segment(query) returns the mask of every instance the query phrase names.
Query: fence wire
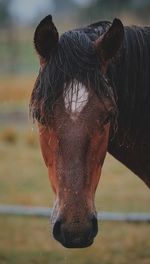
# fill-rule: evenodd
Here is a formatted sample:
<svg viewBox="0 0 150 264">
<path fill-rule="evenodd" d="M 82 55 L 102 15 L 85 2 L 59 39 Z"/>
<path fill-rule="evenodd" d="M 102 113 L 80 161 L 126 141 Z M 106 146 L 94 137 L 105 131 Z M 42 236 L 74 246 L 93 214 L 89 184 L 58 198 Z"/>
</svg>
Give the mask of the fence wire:
<svg viewBox="0 0 150 264">
<path fill-rule="evenodd" d="M 4 215 L 21 216 L 28 216 L 43 217 L 50 218 L 52 211 L 52 209 L 47 207 L 34 207 L 30 206 L 12 205 L 0 205 L 0 215 Z M 133 213 L 113 212 L 98 212 L 97 215 L 98 220 L 107 221 L 129 222 L 145 222 L 150 223 L 150 213 Z"/>
</svg>

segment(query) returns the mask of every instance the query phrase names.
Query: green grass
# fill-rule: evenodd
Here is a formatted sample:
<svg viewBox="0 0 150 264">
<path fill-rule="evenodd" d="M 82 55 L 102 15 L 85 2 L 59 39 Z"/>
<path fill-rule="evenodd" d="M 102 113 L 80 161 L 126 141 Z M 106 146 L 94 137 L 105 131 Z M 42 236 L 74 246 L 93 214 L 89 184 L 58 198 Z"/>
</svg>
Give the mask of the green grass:
<svg viewBox="0 0 150 264">
<path fill-rule="evenodd" d="M 12 73 L 11 70 L 16 73 L 24 74 L 24 73 L 28 74 L 35 73 L 35 71 L 38 71 L 38 58 L 34 49 L 32 41 L 32 36 L 30 36 L 30 39 L 26 41 L 21 41 L 16 39 L 14 42 L 10 43 L 4 42 L 0 42 L 0 57 L 3 62 L 3 66 L 0 70 L 0 74 L 7 74 L 8 72 Z"/>
<path fill-rule="evenodd" d="M 78 250 L 76 249 L 69 250 L 64 248 L 51 238 L 49 225 L 47 219 L 36 218 L 8 217 L 0 217 L 0 224 L 3 228 L 0 234 L 0 263 L 16 263 L 27 264 L 31 263 L 48 264 L 60 263 L 65 264 L 100 264 L 98 263 L 107 264 L 126 264 L 135 262 L 137 264 L 149 264 L 150 260 L 150 245 L 149 234 L 150 236 L 149 226 L 145 224 L 141 224 L 115 223 L 101 223 L 99 234 L 96 239 L 94 244 L 90 248 Z"/>
</svg>

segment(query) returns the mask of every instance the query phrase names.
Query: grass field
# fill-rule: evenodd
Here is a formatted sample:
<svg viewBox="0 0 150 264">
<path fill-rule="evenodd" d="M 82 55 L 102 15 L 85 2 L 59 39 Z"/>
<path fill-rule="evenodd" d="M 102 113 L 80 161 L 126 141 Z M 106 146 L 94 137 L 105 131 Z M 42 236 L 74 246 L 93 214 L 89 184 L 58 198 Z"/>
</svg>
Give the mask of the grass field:
<svg viewBox="0 0 150 264">
<path fill-rule="evenodd" d="M 77 250 L 67 250 L 53 240 L 48 219 L 37 218 L 33 217 L 12 217 L 0 216 L 0 264 L 11 263 L 26 264 L 30 263 L 45 264 L 73 264 L 77 263 L 82 264 L 127 264 L 131 263 L 142 264 L 150 264 L 150 226 L 144 223 L 140 224 L 101 222 L 99 228 L 99 233 L 95 241 L 94 245 L 87 249 Z M 52 206 L 54 200 L 54 196 L 51 190 L 46 169 L 42 160 L 37 140 L 36 129 L 29 120 L 27 111 L 28 101 L 34 81 L 33 78 L 27 78 L 23 77 L 17 78 L 10 78 L 1 80 L 0 99 L 0 203 L 5 204 L 18 204 L 29 205 Z M 97 210 L 105 211 L 140 212 L 150 212 L 150 197 L 149 190 L 142 181 L 109 155 L 108 155 L 104 166 L 102 175 L 96 195 L 96 204 Z"/>
</svg>

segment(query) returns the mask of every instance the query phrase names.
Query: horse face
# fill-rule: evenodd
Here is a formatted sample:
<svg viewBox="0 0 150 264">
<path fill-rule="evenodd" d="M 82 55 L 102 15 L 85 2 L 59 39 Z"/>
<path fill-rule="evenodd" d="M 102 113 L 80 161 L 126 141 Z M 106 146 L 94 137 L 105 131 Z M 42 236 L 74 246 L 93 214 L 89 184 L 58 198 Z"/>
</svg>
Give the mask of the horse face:
<svg viewBox="0 0 150 264">
<path fill-rule="evenodd" d="M 53 236 L 66 247 L 85 247 L 90 245 L 93 241 L 93 239 L 97 233 L 97 223 L 94 202 L 94 196 L 101 172 L 101 170 L 106 153 L 109 135 L 110 123 L 111 104 L 107 101 L 107 112 L 105 106 L 92 91 L 88 91 L 82 84 L 80 90 L 75 94 L 71 102 L 69 102 L 70 98 L 69 95 L 65 94 L 57 100 L 53 112 L 53 117 L 49 128 L 44 127 L 39 124 L 39 131 L 41 147 L 44 159 L 47 166 L 52 187 L 56 195 L 56 200 L 53 212 L 52 220 L 53 224 Z"/>
<path fill-rule="evenodd" d="M 105 96 L 99 97 L 95 91 L 95 81 L 99 80 L 106 73 L 108 62 L 115 54 L 120 46 L 123 34 L 122 31 L 123 26 L 119 20 L 115 20 L 109 30 L 94 42 L 91 42 L 84 33 L 81 40 L 80 32 L 72 33 L 78 36 L 77 41 L 78 51 L 74 52 L 73 46 L 75 39 L 71 42 L 71 33 L 66 41 L 65 36 L 58 42 L 58 33 L 52 21 L 52 16 L 47 16 L 37 27 L 34 38 L 35 47 L 40 57 L 41 70 L 44 72 L 43 83 L 36 85 L 31 98 L 32 115 L 38 120 L 40 142 L 42 152 L 48 171 L 52 187 L 56 195 L 56 199 L 52 216 L 53 230 L 53 234 L 56 240 L 66 247 L 71 248 L 86 247 L 92 244 L 98 230 L 94 201 L 95 192 L 98 183 L 107 149 L 110 129 L 110 118 L 114 109 L 113 100 L 108 96 L 109 88 Z M 47 116 L 50 106 L 50 102 L 57 89 L 58 91 L 57 97 L 53 105 L 51 118 Z M 49 120 L 48 124 L 42 125 L 44 117 Z M 78 71 L 78 65 L 77 61 L 82 56 L 80 68 Z M 63 43 L 68 43 L 64 57 L 64 53 Z M 72 57 L 68 58 L 69 50 Z M 85 62 L 83 59 L 83 52 L 85 57 Z M 84 70 L 87 63 L 87 71 Z M 60 81 L 57 74 L 60 73 Z M 103 90 L 104 86 L 98 88 Z M 98 77 L 101 70 L 101 77 Z M 55 68 L 52 66 L 55 62 Z M 82 77 L 82 68 L 84 72 Z M 80 50 L 81 54 L 77 54 Z M 63 53 L 63 58 L 60 57 Z M 103 82 L 106 79 L 102 78 Z"/>
</svg>

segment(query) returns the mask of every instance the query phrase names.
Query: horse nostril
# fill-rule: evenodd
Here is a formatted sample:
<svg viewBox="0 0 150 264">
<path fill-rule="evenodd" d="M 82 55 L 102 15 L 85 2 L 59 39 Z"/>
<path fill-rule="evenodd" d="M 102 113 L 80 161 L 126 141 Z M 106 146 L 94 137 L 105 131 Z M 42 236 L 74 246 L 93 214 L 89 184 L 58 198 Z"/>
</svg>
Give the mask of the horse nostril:
<svg viewBox="0 0 150 264">
<path fill-rule="evenodd" d="M 53 227 L 53 234 L 54 238 L 58 241 L 64 246 L 68 248 L 73 248 L 86 247 L 92 244 L 93 242 L 93 240 L 96 235 L 98 231 L 98 225 L 97 220 L 95 216 L 90 217 L 92 218 L 86 218 L 84 223 L 78 220 L 80 219 L 74 219 L 76 220 L 71 222 L 63 221 L 65 220 L 59 218 L 54 224 Z"/>
<path fill-rule="evenodd" d="M 98 231 L 98 222 L 96 217 L 94 216 L 93 215 L 92 221 L 93 233 L 93 237 L 95 237 L 97 235 Z"/>
<path fill-rule="evenodd" d="M 53 228 L 53 235 L 56 240 L 61 241 L 61 221 L 59 220 L 57 220 L 54 225 Z"/>
</svg>

